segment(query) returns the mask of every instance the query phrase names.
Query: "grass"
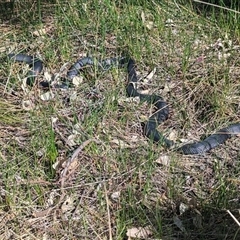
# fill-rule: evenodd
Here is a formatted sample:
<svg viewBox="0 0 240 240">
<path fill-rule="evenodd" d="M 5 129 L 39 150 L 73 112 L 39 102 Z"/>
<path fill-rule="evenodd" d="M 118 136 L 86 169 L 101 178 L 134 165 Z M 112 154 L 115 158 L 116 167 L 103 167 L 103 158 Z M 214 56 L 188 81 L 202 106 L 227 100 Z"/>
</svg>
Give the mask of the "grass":
<svg viewBox="0 0 240 240">
<path fill-rule="evenodd" d="M 150 80 L 143 79 L 142 84 L 143 89 L 163 96 L 169 104 L 171 111 L 170 118 L 158 129 L 178 143 L 185 140 L 196 141 L 231 123 L 239 120 L 239 14 L 213 7 L 200 15 L 190 3 L 178 1 L 86 1 L 59 1 L 16 2 L 12 18 L 1 22 L 0 51 L 1 64 L 0 69 L 1 87 L 0 110 L 0 159 L 2 168 L 0 186 L 0 239 L 125 239 L 131 228 L 147 227 L 152 232 L 143 239 L 239 239 L 239 228 L 227 211 L 228 209 L 239 220 L 239 142 L 237 136 L 222 146 L 203 156 L 184 156 L 162 146 L 154 144 L 143 137 L 141 123 L 155 110 L 151 107 L 134 101 L 129 103 L 126 99 L 126 70 L 114 68 L 104 73 L 93 68 L 84 68 L 82 84 L 68 91 L 52 90 L 55 96 L 52 100 L 42 101 L 40 97 L 44 91 L 36 87 L 24 91 L 19 80 L 26 76 L 26 65 L 7 62 L 6 55 L 9 51 L 22 52 L 40 57 L 44 63 L 44 73 L 59 74 L 63 77 L 67 70 L 77 59 L 87 55 L 102 59 L 112 56 L 120 56 L 127 51 L 137 61 L 138 77 L 145 77 L 156 67 L 156 72 Z M 22 108 L 23 101 L 31 101 L 33 107 L 27 111 Z M 74 153 L 79 150 L 79 146 L 83 148 L 74 160 L 70 161 Z M 46 34 L 38 35 L 35 30 L 45 29 Z"/>
</svg>

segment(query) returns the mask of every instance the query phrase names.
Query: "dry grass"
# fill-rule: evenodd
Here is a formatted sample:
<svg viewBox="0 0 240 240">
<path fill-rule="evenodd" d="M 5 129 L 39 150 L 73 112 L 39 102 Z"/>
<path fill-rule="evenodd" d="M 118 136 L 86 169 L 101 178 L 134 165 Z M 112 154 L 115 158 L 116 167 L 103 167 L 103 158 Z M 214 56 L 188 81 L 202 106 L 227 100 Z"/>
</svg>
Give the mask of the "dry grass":
<svg viewBox="0 0 240 240">
<path fill-rule="evenodd" d="M 114 68 L 107 72 L 100 72 L 92 68 L 86 68 L 83 72 L 83 83 L 78 87 L 65 91 L 51 89 L 55 96 L 51 101 L 42 101 L 40 97 L 45 91 L 36 87 L 22 90 L 20 81 L 26 74 L 25 66 L 8 62 L 5 57 L 9 50 L 37 55 L 43 59 L 45 68 L 43 73 L 58 74 L 64 77 L 69 66 L 77 59 L 87 54 L 101 58 L 119 55 L 128 50 L 137 61 L 139 76 L 147 76 L 156 66 L 156 72 L 150 80 L 143 80 L 141 84 L 144 90 L 160 94 L 170 104 L 171 116 L 159 129 L 177 142 L 197 140 L 230 123 L 239 121 L 239 44 L 235 35 L 225 30 L 211 20 L 202 18 L 195 13 L 168 1 L 158 5 L 153 1 L 125 5 L 108 1 L 101 4 L 95 1 L 77 5 L 76 1 L 70 1 L 66 4 L 51 4 L 55 11 L 51 13 L 42 11 L 40 16 L 35 14 L 29 26 L 16 23 L 3 22 L 0 27 L 4 34 L 0 37 L 0 46 L 2 62 L 0 69 L 1 82 L 0 119 L 0 160 L 2 168 L 0 182 L 0 239 L 126 239 L 127 230 L 133 227 L 150 227 L 152 234 L 144 239 L 239 239 L 238 226 L 226 210 L 230 210 L 238 220 L 239 196 L 239 143 L 238 138 L 233 138 L 224 145 L 203 156 L 183 156 L 170 149 L 165 149 L 160 145 L 155 145 L 143 137 L 141 123 L 155 110 L 151 107 L 134 102 L 128 102 L 125 95 L 126 70 Z M 31 100 L 31 110 L 23 110 L 22 103 Z M 46 34 L 38 35 L 35 30 L 46 29 Z M 41 19 L 41 24 L 36 24 L 35 19 Z M 67 67 L 59 71 L 65 63 Z M 41 8 L 34 6 L 39 12 Z"/>
</svg>

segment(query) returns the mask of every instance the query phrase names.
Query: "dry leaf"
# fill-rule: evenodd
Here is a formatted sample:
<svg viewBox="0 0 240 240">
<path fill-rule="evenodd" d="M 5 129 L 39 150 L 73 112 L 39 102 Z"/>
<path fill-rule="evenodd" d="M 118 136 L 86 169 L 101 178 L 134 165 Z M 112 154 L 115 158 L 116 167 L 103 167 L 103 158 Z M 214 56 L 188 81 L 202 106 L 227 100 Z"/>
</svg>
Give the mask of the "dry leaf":
<svg viewBox="0 0 240 240">
<path fill-rule="evenodd" d="M 79 163 L 78 162 L 76 157 L 70 164 L 67 168 L 68 171 L 71 172 L 71 170 L 76 168 Z M 68 163 L 68 160 L 66 160 L 66 161 L 62 163 L 62 167 L 65 169 Z"/>
<path fill-rule="evenodd" d="M 141 14 L 141 18 L 144 25 L 150 30 L 153 28 L 154 24 L 152 21 L 146 21 L 145 14 L 142 10 Z"/>
<path fill-rule="evenodd" d="M 160 164 L 164 166 L 170 166 L 170 157 L 167 155 L 161 155 L 156 161 L 156 163 Z"/>
<path fill-rule="evenodd" d="M 49 215 L 53 208 L 51 207 L 49 208 L 48 208 L 45 210 L 41 211 L 37 211 L 33 212 L 33 214 L 32 215 L 36 218 L 45 217 Z"/>
<path fill-rule="evenodd" d="M 73 134 L 77 134 L 81 133 L 81 128 L 82 130 L 81 125 L 82 124 L 78 123 L 73 126 L 73 131 L 72 129 Z"/>
<path fill-rule="evenodd" d="M 77 145 L 77 143 L 75 141 L 76 137 L 77 139 L 78 134 L 72 134 L 68 136 L 66 144 L 69 146 L 72 146 L 70 147 Z"/>
<path fill-rule="evenodd" d="M 145 23 L 145 21 L 146 21 L 144 12 L 142 10 L 141 14 L 141 18 L 143 23 Z"/>
<path fill-rule="evenodd" d="M 56 202 L 56 198 L 59 196 L 57 190 L 52 190 L 49 195 L 49 198 L 47 200 L 46 205 L 49 206 L 49 207 L 54 205 L 54 202 Z"/>
<path fill-rule="evenodd" d="M 117 192 L 115 192 L 111 194 L 111 199 L 115 201 L 118 201 L 120 198 L 121 192 L 119 191 Z"/>
<path fill-rule="evenodd" d="M 73 85 L 77 87 L 78 86 L 83 82 L 83 77 L 81 76 L 76 76 L 72 79 L 72 83 L 75 84 Z"/>
<path fill-rule="evenodd" d="M 189 206 L 183 203 L 180 203 L 179 208 L 180 215 L 181 215 L 187 211 L 188 209 L 189 211 Z"/>
<path fill-rule="evenodd" d="M 40 95 L 40 99 L 44 101 L 48 101 L 54 98 L 54 94 L 53 93 L 49 91 L 50 92 L 47 92 L 43 94 Z"/>
<path fill-rule="evenodd" d="M 46 151 L 44 148 L 42 148 L 36 152 L 36 156 L 40 157 L 44 156 L 44 155 Z"/>
<path fill-rule="evenodd" d="M 171 19 L 167 19 L 166 22 L 166 26 L 170 26 L 171 27 L 175 26 L 174 21 Z"/>
<path fill-rule="evenodd" d="M 164 84 L 164 87 L 162 91 L 161 91 L 163 95 L 165 95 L 172 91 L 172 89 L 176 88 L 177 84 L 174 82 L 172 82 L 169 78 L 169 81 Z"/>
<path fill-rule="evenodd" d="M 118 104 L 121 106 L 125 104 L 123 103 L 135 103 L 139 104 L 140 102 L 140 98 L 138 97 L 122 97 L 118 99 Z"/>
<path fill-rule="evenodd" d="M 75 208 L 74 203 L 74 199 L 69 196 L 68 196 L 64 203 L 62 204 L 61 209 L 63 213 L 68 212 L 74 209 Z"/>
<path fill-rule="evenodd" d="M 122 140 L 118 139 L 114 139 L 110 141 L 110 143 L 116 146 L 119 146 L 121 148 L 128 148 L 131 146 Z"/>
<path fill-rule="evenodd" d="M 56 161 L 53 165 L 52 163 L 52 167 L 55 171 L 58 167 L 60 162 L 58 161 Z"/>
<path fill-rule="evenodd" d="M 27 84 L 27 80 L 28 78 L 27 77 L 23 79 L 22 82 L 21 87 L 25 94 L 27 95 L 29 92 L 30 91 Z"/>
<path fill-rule="evenodd" d="M 147 90 L 139 90 L 139 93 L 149 95 L 147 94 L 151 94 L 149 89 L 145 89 Z"/>
<path fill-rule="evenodd" d="M 22 103 L 22 108 L 27 111 L 33 110 L 35 106 L 33 102 L 30 100 L 23 100 Z"/>
<path fill-rule="evenodd" d="M 130 240 L 131 238 L 148 239 L 149 236 L 152 235 L 151 227 L 149 226 L 145 226 L 147 227 L 140 227 L 138 228 L 134 227 L 132 228 L 127 230 L 127 234 L 125 234 L 129 237 L 128 239 Z"/>
<path fill-rule="evenodd" d="M 156 72 L 156 68 L 155 68 L 144 78 L 148 81 L 151 80 Z"/>
<path fill-rule="evenodd" d="M 77 91 L 72 91 L 70 94 L 70 102 L 72 102 L 77 99 Z"/>
<path fill-rule="evenodd" d="M 34 37 L 35 36 L 38 37 L 46 34 L 47 33 L 46 29 L 42 28 L 43 29 L 36 30 L 32 33 Z"/>
<path fill-rule="evenodd" d="M 153 21 L 149 21 L 145 24 L 146 28 L 148 28 L 150 31 L 154 26 L 154 22 Z"/>
<path fill-rule="evenodd" d="M 44 74 L 44 78 L 46 81 L 51 82 L 52 80 L 52 75 L 47 71 L 45 71 Z"/>
<path fill-rule="evenodd" d="M 56 117 L 51 117 L 51 119 L 52 125 L 56 124 L 58 120 L 58 118 Z"/>
<path fill-rule="evenodd" d="M 171 130 L 171 131 L 168 136 L 168 139 L 173 141 L 177 141 L 176 140 L 178 136 L 178 132 L 175 130 Z"/>
</svg>

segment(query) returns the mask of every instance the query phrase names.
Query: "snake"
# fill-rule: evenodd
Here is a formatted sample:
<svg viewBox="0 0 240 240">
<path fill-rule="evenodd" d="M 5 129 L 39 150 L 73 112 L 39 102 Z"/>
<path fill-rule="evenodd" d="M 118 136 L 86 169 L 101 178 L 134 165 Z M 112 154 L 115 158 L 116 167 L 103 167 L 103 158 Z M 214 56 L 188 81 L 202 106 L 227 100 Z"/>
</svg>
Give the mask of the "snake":
<svg viewBox="0 0 240 240">
<path fill-rule="evenodd" d="M 108 58 L 100 61 L 90 57 L 83 57 L 75 62 L 69 69 L 67 72 L 67 81 L 71 82 L 86 65 L 95 66 L 105 71 L 115 65 L 122 67 L 127 66 L 128 79 L 126 89 L 127 97 L 138 97 L 141 102 L 147 102 L 147 103 L 155 106 L 156 110 L 154 114 L 152 114 L 143 127 L 143 132 L 145 136 L 154 142 L 164 144 L 168 149 L 175 145 L 174 141 L 167 139 L 162 133 L 157 130 L 158 126 L 164 122 L 169 118 L 169 107 L 166 101 L 161 96 L 154 94 L 143 94 L 138 91 L 136 86 L 138 83 L 138 77 L 136 71 L 136 64 L 134 59 L 130 57 L 118 57 Z M 240 123 L 235 123 L 219 130 L 215 133 L 200 141 L 192 143 L 188 143 L 176 148 L 177 151 L 185 155 L 202 155 L 214 148 L 220 145 L 233 136 L 240 134 Z M 39 58 L 20 53 L 16 54 L 11 53 L 7 56 L 12 61 L 25 63 L 29 65 L 30 69 L 27 75 L 27 79 L 26 83 L 31 87 L 34 83 L 36 78 L 41 72 L 43 68 L 43 62 Z M 40 85 L 44 87 L 50 87 L 50 82 L 41 82 Z M 67 85 L 60 85 L 60 88 Z"/>
</svg>

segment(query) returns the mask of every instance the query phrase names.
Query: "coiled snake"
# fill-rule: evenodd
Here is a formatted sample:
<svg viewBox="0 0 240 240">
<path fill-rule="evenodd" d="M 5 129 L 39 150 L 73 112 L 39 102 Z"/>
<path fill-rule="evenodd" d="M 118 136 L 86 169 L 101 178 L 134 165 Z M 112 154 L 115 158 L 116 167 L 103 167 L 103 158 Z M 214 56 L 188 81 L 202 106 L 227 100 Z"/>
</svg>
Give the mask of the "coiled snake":
<svg viewBox="0 0 240 240">
<path fill-rule="evenodd" d="M 96 65 L 101 68 L 105 70 L 116 64 L 122 67 L 127 65 L 128 81 L 126 89 L 128 97 L 139 97 L 141 101 L 145 101 L 150 104 L 154 104 L 157 110 L 147 121 L 144 126 L 144 134 L 149 138 L 156 142 L 164 143 L 168 148 L 174 145 L 173 141 L 166 138 L 157 129 L 158 125 L 162 123 L 168 119 L 169 113 L 169 109 L 168 104 L 164 101 L 162 97 L 157 95 L 152 95 L 142 94 L 138 92 L 135 86 L 138 81 L 135 66 L 135 62 L 133 59 L 124 57 L 122 58 L 109 58 L 102 61 L 94 61 L 94 59 L 90 57 L 84 57 L 71 66 L 67 73 L 67 79 L 70 81 L 79 74 L 79 72 L 84 66 L 89 65 Z M 220 130 L 206 138 L 205 140 L 194 143 L 186 144 L 176 150 L 186 155 L 195 154 L 202 154 L 222 144 L 231 137 L 240 133 L 240 123 L 236 123 L 224 128 L 220 129 Z M 36 76 L 42 71 L 43 67 L 42 61 L 35 57 L 23 54 L 9 54 L 8 57 L 11 60 L 19 62 L 24 62 L 28 64 L 31 69 L 28 74 L 27 83 L 29 85 L 33 85 Z M 48 87 L 50 83 L 46 82 L 39 83 L 44 87 Z"/>
</svg>

